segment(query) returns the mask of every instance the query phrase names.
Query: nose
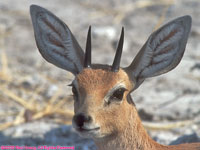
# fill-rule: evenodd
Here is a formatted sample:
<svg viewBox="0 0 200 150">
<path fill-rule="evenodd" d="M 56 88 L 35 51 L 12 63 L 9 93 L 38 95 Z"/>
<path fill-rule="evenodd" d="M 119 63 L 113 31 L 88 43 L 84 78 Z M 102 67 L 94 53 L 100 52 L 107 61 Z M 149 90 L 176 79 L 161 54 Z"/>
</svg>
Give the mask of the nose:
<svg viewBox="0 0 200 150">
<path fill-rule="evenodd" d="M 75 115 L 73 119 L 74 119 L 74 121 L 79 128 L 83 127 L 85 122 L 86 123 L 92 122 L 90 121 L 92 120 L 91 116 L 84 114 L 80 113 L 82 114 L 79 114 Z"/>
</svg>

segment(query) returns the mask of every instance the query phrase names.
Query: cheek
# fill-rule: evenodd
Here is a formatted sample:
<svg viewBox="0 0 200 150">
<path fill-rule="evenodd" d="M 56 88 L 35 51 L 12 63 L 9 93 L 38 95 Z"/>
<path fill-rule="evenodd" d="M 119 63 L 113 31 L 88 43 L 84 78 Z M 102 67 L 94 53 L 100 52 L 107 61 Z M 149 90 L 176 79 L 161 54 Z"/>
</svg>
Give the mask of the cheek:
<svg viewBox="0 0 200 150">
<path fill-rule="evenodd" d="M 113 132 L 122 130 L 122 129 L 124 126 L 125 125 L 124 118 L 126 112 L 123 110 L 123 106 L 120 106 L 124 104 L 123 103 L 119 105 L 109 106 L 107 107 L 109 108 L 105 108 L 101 110 L 96 113 L 96 121 L 101 127 L 101 132 L 105 133 L 105 134 L 107 133 L 108 134 Z"/>
</svg>

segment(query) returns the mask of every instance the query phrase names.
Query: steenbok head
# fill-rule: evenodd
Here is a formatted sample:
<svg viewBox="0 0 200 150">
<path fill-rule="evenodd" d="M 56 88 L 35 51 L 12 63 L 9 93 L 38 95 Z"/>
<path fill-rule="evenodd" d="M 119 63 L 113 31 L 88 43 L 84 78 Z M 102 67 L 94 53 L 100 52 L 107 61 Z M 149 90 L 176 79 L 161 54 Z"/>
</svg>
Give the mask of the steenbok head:
<svg viewBox="0 0 200 150">
<path fill-rule="evenodd" d="M 75 78 L 71 84 L 74 97 L 74 110 L 75 114 L 73 118 L 73 126 L 82 136 L 94 138 L 96 140 L 112 137 L 122 134 L 128 127 L 132 127 L 138 129 L 132 136 L 139 134 L 137 133 L 140 129 L 138 125 L 140 121 L 134 104 L 130 96 L 131 92 L 140 86 L 143 81 L 147 78 L 157 76 L 170 71 L 178 65 L 184 53 L 191 26 L 191 16 L 184 16 L 176 19 L 168 23 L 156 31 L 152 33 L 144 45 L 129 66 L 124 68 L 120 68 L 120 61 L 123 47 L 124 35 L 124 28 L 122 28 L 121 35 L 116 52 L 116 54 L 112 65 L 92 64 L 91 61 L 91 27 L 89 27 L 85 53 L 82 49 L 66 24 L 49 11 L 33 4 L 30 9 L 34 31 L 36 43 L 39 50 L 44 59 L 60 68 L 67 70 L 74 74 Z"/>
</svg>

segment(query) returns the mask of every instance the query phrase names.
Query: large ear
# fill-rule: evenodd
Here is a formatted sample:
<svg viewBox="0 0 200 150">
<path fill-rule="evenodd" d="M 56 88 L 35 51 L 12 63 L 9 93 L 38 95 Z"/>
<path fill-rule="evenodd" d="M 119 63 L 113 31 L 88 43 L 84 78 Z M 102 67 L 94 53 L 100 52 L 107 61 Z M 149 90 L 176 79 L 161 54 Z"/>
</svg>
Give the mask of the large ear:
<svg viewBox="0 0 200 150">
<path fill-rule="evenodd" d="M 191 27 L 191 17 L 189 16 L 184 16 L 179 18 L 178 18 L 168 23 L 150 35 L 150 36 L 145 44 L 136 56 L 131 65 L 126 68 L 125 69 L 125 70 L 136 84 L 136 88 L 143 82 L 145 78 L 156 76 L 167 72 L 171 70 L 176 67 L 179 63 L 184 53 L 188 37 Z"/>
<path fill-rule="evenodd" d="M 34 29 L 34 33 L 37 46 L 42 56 L 49 62 L 63 69 L 67 70 L 71 72 L 75 75 L 81 71 L 83 69 L 84 53 L 83 51 L 74 37 L 70 30 L 65 23 L 64 23 L 58 18 L 50 12 L 47 10 L 39 6 L 34 5 L 30 5 L 30 12 Z"/>
</svg>

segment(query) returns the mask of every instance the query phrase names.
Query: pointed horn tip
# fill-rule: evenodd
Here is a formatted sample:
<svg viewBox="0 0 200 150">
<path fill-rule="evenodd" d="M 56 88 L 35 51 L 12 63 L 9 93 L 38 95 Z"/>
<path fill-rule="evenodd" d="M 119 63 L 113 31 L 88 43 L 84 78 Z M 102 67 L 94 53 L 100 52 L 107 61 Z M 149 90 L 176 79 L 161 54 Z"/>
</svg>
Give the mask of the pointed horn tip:
<svg viewBox="0 0 200 150">
<path fill-rule="evenodd" d="M 88 31 L 87 39 L 86 44 L 86 50 L 85 54 L 84 67 L 86 68 L 90 68 L 91 66 L 91 26 L 90 24 Z"/>
<path fill-rule="evenodd" d="M 120 37 L 119 42 L 122 42 L 123 45 L 124 37 L 124 27 L 122 25 L 121 33 Z M 118 44 L 118 46 L 119 46 L 119 45 Z"/>
<path fill-rule="evenodd" d="M 117 49 L 113 63 L 111 70 L 114 72 L 118 72 L 120 67 L 120 62 L 123 48 L 124 38 L 124 27 L 122 27 L 121 34 Z"/>
<path fill-rule="evenodd" d="M 88 31 L 89 32 L 91 32 L 91 26 L 90 24 Z"/>
<path fill-rule="evenodd" d="M 122 26 L 121 34 L 124 38 L 124 26 Z"/>
</svg>

